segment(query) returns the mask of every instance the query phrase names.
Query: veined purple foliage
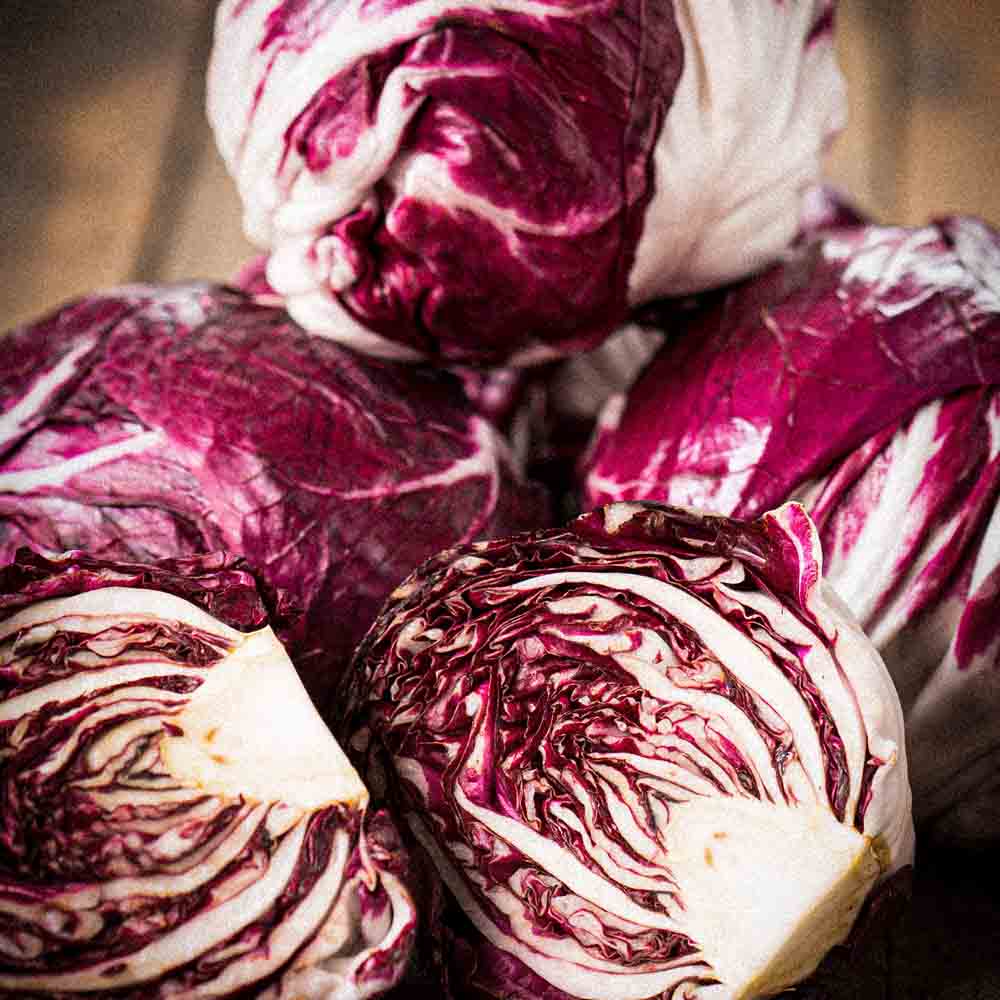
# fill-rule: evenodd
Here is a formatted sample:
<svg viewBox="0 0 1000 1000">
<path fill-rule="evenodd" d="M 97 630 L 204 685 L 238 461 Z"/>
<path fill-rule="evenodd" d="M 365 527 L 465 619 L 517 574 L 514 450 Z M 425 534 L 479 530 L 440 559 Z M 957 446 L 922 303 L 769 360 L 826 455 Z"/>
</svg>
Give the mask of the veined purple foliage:
<svg viewBox="0 0 1000 1000">
<path fill-rule="evenodd" d="M 521 479 L 504 441 L 487 420 L 470 412 L 458 380 L 443 372 L 367 359 L 327 339 L 308 335 L 281 310 L 219 286 L 193 284 L 167 287 L 137 286 L 87 298 L 5 336 L 0 368 L 0 558 L 9 560 L 20 545 L 51 554 L 76 548 L 112 557 L 146 560 L 222 549 L 245 555 L 273 586 L 285 590 L 303 614 L 280 631 L 310 693 L 322 707 L 336 676 L 391 589 L 422 561 L 447 545 L 547 523 L 547 506 L 539 490 Z"/>
<path fill-rule="evenodd" d="M 618 329 L 596 348 L 558 363 L 538 378 L 536 410 L 544 415 L 535 419 L 535 450 L 549 455 L 569 470 L 579 462 L 594 431 L 597 417 L 611 398 L 626 392 L 663 344 L 666 337 L 655 301 L 649 307 L 633 310 L 631 321 Z M 819 184 L 808 191 L 804 199 L 798 239 L 805 239 L 824 229 L 862 223 L 860 211 L 834 189 Z M 689 296 L 686 303 L 674 303 L 674 309 L 695 308 L 698 296 Z M 567 484 L 566 493 L 575 497 L 576 487 Z M 574 476 L 570 470 L 566 478 L 570 484 Z"/>
<path fill-rule="evenodd" d="M 620 503 L 589 513 L 559 529 L 460 547 L 433 558 L 398 587 L 360 647 L 347 682 L 346 748 L 387 794 L 422 860 L 442 880 L 450 909 L 443 932 L 436 931 L 454 996 L 529 1000 L 757 997 L 780 991 L 810 975 L 827 951 L 845 938 L 869 893 L 912 860 L 913 836 L 900 704 L 880 656 L 821 578 L 816 531 L 802 507 L 791 503 L 751 524 L 653 504 Z"/>
<path fill-rule="evenodd" d="M 575 3 L 561 0 L 226 0 L 219 5 L 208 83 L 208 113 L 223 157 L 241 192 L 247 235 L 269 254 L 267 279 L 303 326 L 371 353 L 399 358 L 431 357 L 457 363 L 533 363 L 594 346 L 622 320 L 628 307 L 654 296 L 730 281 L 768 262 L 796 234 L 804 191 L 817 180 L 822 149 L 843 121 L 845 99 L 832 45 L 832 0 L 742 0 L 724 5 L 618 0 Z"/>
<path fill-rule="evenodd" d="M 4 1000 L 162 1000 L 173 997 L 358 998 L 379 996 L 400 979 L 413 943 L 416 915 L 399 836 L 385 813 L 369 810 L 366 788 L 313 707 L 287 655 L 268 624 L 268 611 L 244 562 L 220 554 L 153 564 L 122 563 L 71 552 L 53 561 L 28 552 L 0 571 L 0 992 Z"/>
<path fill-rule="evenodd" d="M 835 464 L 827 475 L 802 486 L 795 494 L 814 514 L 822 537 L 828 577 L 879 647 L 894 676 L 906 713 L 916 814 L 941 839 L 960 841 L 990 840 L 1000 836 L 1000 789 L 994 777 L 1000 765 L 1000 555 L 1000 392 L 995 388 L 970 388 L 924 405 L 911 418 L 873 438 Z"/>
<path fill-rule="evenodd" d="M 815 518 L 822 542 L 826 575 L 883 652 L 906 712 L 916 816 L 952 840 L 1000 836 L 1000 790 L 992 777 L 1000 761 L 1000 569 L 1000 235 L 976 220 L 959 218 L 915 230 L 870 226 L 830 231 L 805 242 L 788 260 L 759 279 L 717 295 L 693 313 L 662 312 L 664 328 L 674 335 L 626 396 L 618 396 L 605 410 L 583 468 L 585 503 L 595 505 L 619 499 L 655 499 L 750 518 L 787 499 L 800 499 Z"/>
</svg>

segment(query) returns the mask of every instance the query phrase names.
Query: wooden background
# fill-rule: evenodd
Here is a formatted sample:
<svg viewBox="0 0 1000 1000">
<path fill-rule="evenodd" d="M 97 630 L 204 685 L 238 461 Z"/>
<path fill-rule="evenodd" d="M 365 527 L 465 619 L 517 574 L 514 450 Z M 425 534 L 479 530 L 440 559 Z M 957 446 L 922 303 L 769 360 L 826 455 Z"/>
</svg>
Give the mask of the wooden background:
<svg viewBox="0 0 1000 1000">
<path fill-rule="evenodd" d="M 203 115 L 203 76 L 211 37 L 211 0 L 0 0 L 0 219 L 5 237 L 0 245 L 0 331 L 39 314 L 76 294 L 126 281 L 229 277 L 251 251 L 241 236 L 237 198 L 216 156 Z M 840 39 L 842 62 L 851 87 L 852 123 L 830 154 L 829 176 L 880 220 L 916 224 L 948 211 L 978 214 L 1000 225 L 1000 117 L 995 104 L 1000 97 L 1000 2 L 985 0 L 841 0 Z M 992 1000 L 1000 997 L 1000 883 L 989 858 L 948 857 L 924 851 L 917 875 L 915 905 L 887 952 L 884 1000 Z"/>
</svg>

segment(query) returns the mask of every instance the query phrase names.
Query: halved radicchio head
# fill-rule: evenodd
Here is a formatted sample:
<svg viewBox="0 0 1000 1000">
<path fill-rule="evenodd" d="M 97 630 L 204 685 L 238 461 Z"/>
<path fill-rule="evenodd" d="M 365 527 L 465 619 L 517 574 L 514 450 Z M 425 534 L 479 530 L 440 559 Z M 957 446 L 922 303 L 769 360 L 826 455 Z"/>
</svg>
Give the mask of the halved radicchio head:
<svg viewBox="0 0 1000 1000">
<path fill-rule="evenodd" d="M 821 579 L 816 532 L 801 507 L 793 504 L 746 523 L 655 505 L 621 503 L 581 516 L 568 527 L 455 549 L 430 561 L 398 588 L 362 645 L 349 678 L 349 752 L 357 752 L 385 788 L 424 858 L 442 880 L 454 911 L 447 960 L 455 994 L 526 1000 L 758 997 L 780 991 L 809 975 L 831 947 L 844 940 L 866 898 L 889 875 L 911 862 L 913 843 L 901 711 L 891 680 L 874 648 Z"/>
<path fill-rule="evenodd" d="M 630 0 L 447 0 L 224 0 L 219 7 L 208 81 L 208 112 L 220 150 L 240 189 L 247 235 L 270 254 L 266 277 L 302 325 L 372 353 L 399 358 L 432 357 L 458 362 L 534 362 L 593 346 L 615 327 L 629 306 L 658 295 L 714 285 L 760 268 L 794 237 L 805 191 L 817 180 L 822 150 L 843 119 L 845 98 L 832 46 L 833 0 L 741 0 L 725 4 Z"/>
<path fill-rule="evenodd" d="M 471 411 L 457 377 L 422 366 L 400 366 L 360 355 L 332 341 L 307 334 L 281 309 L 262 305 L 234 289 L 192 282 L 173 286 L 132 286 L 84 298 L 6 335 L 0 362 L 0 563 L 24 545 L 50 554 L 72 549 L 141 561 L 223 550 L 241 554 L 297 603 L 303 614 L 280 633 L 316 704 L 324 705 L 335 678 L 393 587 L 420 563 L 447 546 L 548 523 L 545 497 L 521 478 L 504 439 L 487 420 Z"/>
<path fill-rule="evenodd" d="M 369 811 L 366 788 L 317 714 L 272 629 L 253 577 L 241 562 L 217 556 L 156 564 L 115 563 L 70 552 L 56 561 L 26 553 L 0 575 L 0 997 L 19 1000 L 81 996 L 122 1000 L 180 997 L 361 998 L 379 995 L 399 979 L 412 945 L 416 911 L 404 880 L 407 863 L 386 813 Z"/>
<path fill-rule="evenodd" d="M 779 267 L 685 311 L 663 304 L 660 326 L 670 339 L 630 390 L 608 402 L 581 470 L 585 506 L 620 500 L 655 500 L 751 518 L 791 498 L 802 501 L 818 525 L 827 577 L 880 649 L 896 684 L 905 711 L 916 817 L 941 838 L 958 841 L 1000 838 L 1000 462 L 1000 233 L 974 218 L 951 218 L 922 228 L 851 226 L 808 237 Z"/>
</svg>

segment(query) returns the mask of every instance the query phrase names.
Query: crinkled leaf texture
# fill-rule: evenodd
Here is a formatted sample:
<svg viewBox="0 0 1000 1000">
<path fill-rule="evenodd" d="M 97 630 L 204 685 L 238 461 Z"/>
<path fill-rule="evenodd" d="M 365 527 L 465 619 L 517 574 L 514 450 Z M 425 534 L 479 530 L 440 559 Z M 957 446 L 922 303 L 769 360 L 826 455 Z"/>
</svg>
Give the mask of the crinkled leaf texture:
<svg viewBox="0 0 1000 1000">
<path fill-rule="evenodd" d="M 487 420 L 470 413 L 458 379 L 441 372 L 365 358 L 329 340 L 308 335 L 283 312 L 230 289 L 200 283 L 175 286 L 135 286 L 84 299 L 6 336 L 0 366 L 0 559 L 9 560 L 20 545 L 51 553 L 77 548 L 110 556 L 146 560 L 223 549 L 245 555 L 275 587 L 284 589 L 304 614 L 279 631 L 317 704 L 324 705 L 334 679 L 391 589 L 424 559 L 451 544 L 548 523 L 546 498 L 519 477 L 505 442 Z"/>
<path fill-rule="evenodd" d="M 832 46 L 833 0 L 742 0 L 724 4 L 637 0 L 467 0 L 224 0 L 219 7 L 208 81 L 208 112 L 218 145 L 243 197 L 246 234 L 270 254 L 266 277 L 303 326 L 382 356 L 528 364 L 595 345 L 621 320 L 628 305 L 652 296 L 731 280 L 765 264 L 794 236 L 804 190 L 817 180 L 821 150 L 843 119 L 844 93 Z"/>
<path fill-rule="evenodd" d="M 369 809 L 366 788 L 313 707 L 274 631 L 253 577 L 243 562 L 220 554 L 152 564 L 122 563 L 71 552 L 51 561 L 26 550 L 0 573 L 0 794 L 0 996 L 7 1000 L 62 1000 L 82 996 L 103 1000 L 241 997 L 358 1000 L 379 995 L 399 980 L 412 947 L 417 915 L 407 881 L 408 862 L 387 814 Z"/>
<path fill-rule="evenodd" d="M 665 307 L 660 322 L 674 336 L 628 394 L 609 403 L 583 469 L 587 505 L 623 499 L 655 499 L 750 518 L 789 498 L 801 499 L 818 523 L 828 578 L 882 650 L 906 710 L 916 814 L 950 840 L 1000 837 L 1000 497 L 1000 235 L 974 219 L 957 218 L 914 230 L 870 226 L 836 230 L 807 242 L 786 263 L 683 314 Z"/>
<path fill-rule="evenodd" d="M 378 793 L 387 795 L 461 917 L 451 922 L 444 960 L 454 995 L 526 1000 L 756 997 L 777 992 L 811 974 L 826 951 L 845 939 L 864 900 L 883 879 L 911 863 L 913 836 L 900 704 L 879 655 L 820 577 L 816 532 L 801 506 L 792 504 L 747 523 L 657 505 L 622 503 L 584 515 L 567 527 L 458 548 L 432 559 L 397 589 L 365 639 L 347 679 L 347 752 L 357 754 Z"/>
</svg>

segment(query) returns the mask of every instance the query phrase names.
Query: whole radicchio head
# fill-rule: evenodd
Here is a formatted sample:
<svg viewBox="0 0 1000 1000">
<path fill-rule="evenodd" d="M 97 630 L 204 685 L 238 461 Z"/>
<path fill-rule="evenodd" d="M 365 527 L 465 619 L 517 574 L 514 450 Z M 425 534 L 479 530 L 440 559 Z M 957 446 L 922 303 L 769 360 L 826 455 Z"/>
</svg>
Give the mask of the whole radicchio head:
<svg viewBox="0 0 1000 1000">
<path fill-rule="evenodd" d="M 844 87 L 832 52 L 832 0 L 745 0 L 724 4 L 605 0 L 583 4 L 559 0 L 349 0 L 224 0 L 218 11 L 208 87 L 208 111 L 220 150 L 240 189 L 248 236 L 270 254 L 266 277 L 302 325 L 365 351 L 398 358 L 434 357 L 451 361 L 531 363 L 594 346 L 619 323 L 628 307 L 657 295 L 706 287 L 746 274 L 770 260 L 797 232 L 803 195 L 819 176 L 820 153 L 844 118 Z"/>
</svg>

